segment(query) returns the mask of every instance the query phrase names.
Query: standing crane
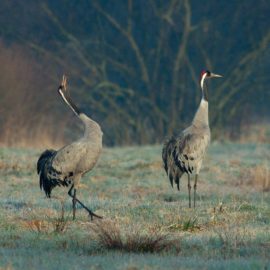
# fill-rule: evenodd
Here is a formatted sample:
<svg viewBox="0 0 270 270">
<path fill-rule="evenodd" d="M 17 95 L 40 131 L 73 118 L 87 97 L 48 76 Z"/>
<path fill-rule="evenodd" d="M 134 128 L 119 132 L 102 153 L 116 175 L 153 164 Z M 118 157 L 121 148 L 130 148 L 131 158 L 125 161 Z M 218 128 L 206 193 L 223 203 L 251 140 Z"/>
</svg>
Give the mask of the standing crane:
<svg viewBox="0 0 270 270">
<path fill-rule="evenodd" d="M 65 146 L 57 151 L 53 150 L 47 150 L 42 153 L 37 162 L 37 172 L 40 178 L 40 188 L 44 190 L 46 196 L 50 198 L 52 189 L 57 186 L 64 186 L 69 187 L 68 195 L 72 197 L 73 213 L 73 219 L 75 219 L 76 213 L 76 203 L 79 203 L 89 214 L 92 221 L 93 217 L 102 218 L 94 213 L 88 208 L 77 198 L 76 193 L 78 187 L 82 176 L 94 167 L 100 155 L 102 148 L 102 136 L 103 134 L 99 125 L 85 114 L 81 112 L 73 102 L 67 91 L 67 80 L 64 74 L 63 77 L 62 82 L 58 89 L 58 92 L 64 101 L 81 121 L 84 126 L 84 135 L 79 140 L 75 141 L 70 144 Z"/>
<path fill-rule="evenodd" d="M 200 78 L 200 85 L 202 93 L 201 101 L 196 113 L 190 126 L 181 132 L 179 136 L 168 139 L 164 144 L 162 152 L 162 157 L 165 170 L 173 188 L 173 181 L 177 185 L 177 189 L 180 190 L 179 186 L 181 177 L 185 172 L 188 176 L 189 207 L 191 207 L 191 186 L 190 181 L 191 175 L 195 174 L 194 189 L 194 209 L 196 205 L 196 193 L 198 178 L 204 156 L 210 140 L 210 132 L 208 116 L 208 95 L 205 83 L 206 80 L 212 78 L 218 78 L 223 76 L 208 71 L 202 71 Z"/>
</svg>

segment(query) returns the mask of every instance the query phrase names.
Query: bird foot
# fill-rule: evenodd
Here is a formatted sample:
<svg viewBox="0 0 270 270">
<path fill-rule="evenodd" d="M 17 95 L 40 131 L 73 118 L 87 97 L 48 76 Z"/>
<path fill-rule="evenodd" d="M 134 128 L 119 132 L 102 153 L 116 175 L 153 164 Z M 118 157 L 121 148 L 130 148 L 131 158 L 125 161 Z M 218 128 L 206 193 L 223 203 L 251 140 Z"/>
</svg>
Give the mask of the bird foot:
<svg viewBox="0 0 270 270">
<path fill-rule="evenodd" d="M 95 217 L 100 219 L 103 219 L 103 217 L 98 215 L 94 213 L 90 210 L 88 210 L 91 220 L 92 222 L 94 216 Z"/>
</svg>

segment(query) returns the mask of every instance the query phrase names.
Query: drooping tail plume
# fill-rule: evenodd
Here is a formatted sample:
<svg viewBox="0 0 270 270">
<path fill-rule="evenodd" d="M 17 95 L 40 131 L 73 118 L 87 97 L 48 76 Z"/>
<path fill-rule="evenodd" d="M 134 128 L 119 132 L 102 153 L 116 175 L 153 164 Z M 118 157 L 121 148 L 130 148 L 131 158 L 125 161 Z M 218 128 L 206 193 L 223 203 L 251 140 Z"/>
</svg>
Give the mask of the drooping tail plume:
<svg viewBox="0 0 270 270">
<path fill-rule="evenodd" d="M 177 186 L 178 191 L 180 189 L 179 185 L 180 183 L 180 179 L 183 173 L 178 167 L 175 162 L 174 151 L 177 142 L 175 138 L 173 137 L 169 138 L 171 139 L 166 140 L 163 146 L 162 155 L 163 162 L 165 171 L 169 177 L 170 182 L 172 187 L 173 187 L 173 183 L 174 181 Z"/>
<path fill-rule="evenodd" d="M 64 181 L 60 179 L 60 173 L 53 169 L 52 164 L 52 160 L 55 155 L 57 152 L 54 150 L 47 150 L 43 152 L 38 160 L 37 165 L 37 173 L 39 174 L 40 178 L 40 186 L 41 190 L 43 189 L 47 197 L 50 197 L 52 189 L 57 186 L 63 185 L 67 185 L 68 184 Z"/>
</svg>

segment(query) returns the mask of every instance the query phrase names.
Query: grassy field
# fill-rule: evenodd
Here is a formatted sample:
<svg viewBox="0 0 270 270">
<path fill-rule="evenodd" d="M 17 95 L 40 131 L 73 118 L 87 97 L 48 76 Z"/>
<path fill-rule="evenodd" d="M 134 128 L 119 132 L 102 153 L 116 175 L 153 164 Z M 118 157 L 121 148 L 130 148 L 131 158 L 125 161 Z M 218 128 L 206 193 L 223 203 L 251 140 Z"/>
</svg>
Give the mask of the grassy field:
<svg viewBox="0 0 270 270">
<path fill-rule="evenodd" d="M 151 146 L 104 149 L 100 160 L 95 169 L 83 178 L 78 197 L 98 214 L 105 216 L 102 221 L 95 220 L 91 222 L 85 211 L 79 207 L 76 221 L 71 220 L 71 201 L 65 188 L 56 188 L 53 192 L 53 198 L 48 200 L 40 190 L 35 168 L 37 159 L 42 150 L 9 149 L 5 148 L 0 149 L 0 269 L 130 269 L 270 269 L 270 172 L 269 168 L 270 152 L 270 144 L 250 144 L 212 143 L 203 166 L 198 185 L 198 204 L 196 210 L 188 208 L 187 183 L 186 176 L 182 178 L 180 193 L 170 187 L 161 163 L 161 146 Z"/>
</svg>

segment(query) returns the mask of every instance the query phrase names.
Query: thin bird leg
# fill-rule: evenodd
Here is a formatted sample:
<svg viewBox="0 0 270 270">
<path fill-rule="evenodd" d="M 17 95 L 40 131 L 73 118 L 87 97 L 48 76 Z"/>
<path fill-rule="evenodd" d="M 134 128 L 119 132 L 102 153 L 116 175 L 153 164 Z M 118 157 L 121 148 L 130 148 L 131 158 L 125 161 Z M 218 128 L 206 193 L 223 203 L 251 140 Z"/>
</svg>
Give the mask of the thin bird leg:
<svg viewBox="0 0 270 270">
<path fill-rule="evenodd" d="M 74 187 L 73 200 L 72 198 L 73 210 L 73 220 L 75 220 L 76 214 L 76 190 Z"/>
<path fill-rule="evenodd" d="M 91 220 L 93 220 L 93 216 L 94 217 L 102 219 L 103 217 L 98 215 L 93 212 L 88 208 L 79 200 L 76 198 L 74 199 L 86 210 L 87 210 L 90 216 Z"/>
<path fill-rule="evenodd" d="M 195 175 L 194 190 L 194 209 L 196 205 L 196 194 L 197 186 L 198 174 Z"/>
<path fill-rule="evenodd" d="M 69 191 L 68 194 L 70 196 L 84 208 L 89 214 L 91 218 L 92 221 L 94 216 L 95 217 L 102 219 L 102 217 L 97 215 L 88 208 L 78 199 L 77 198 L 76 196 L 72 195 L 72 193 L 71 192 L 74 187 L 75 186 L 72 186 Z"/>
<path fill-rule="evenodd" d="M 72 185 L 68 192 L 68 194 L 72 197 L 73 213 L 73 220 L 75 220 L 76 214 L 76 188 L 75 190 L 74 185 Z M 74 189 L 73 196 L 72 194 L 72 190 Z"/>
<path fill-rule="evenodd" d="M 190 178 L 190 174 L 188 174 L 188 185 L 189 199 L 189 208 L 191 208 L 191 189 Z"/>
</svg>

